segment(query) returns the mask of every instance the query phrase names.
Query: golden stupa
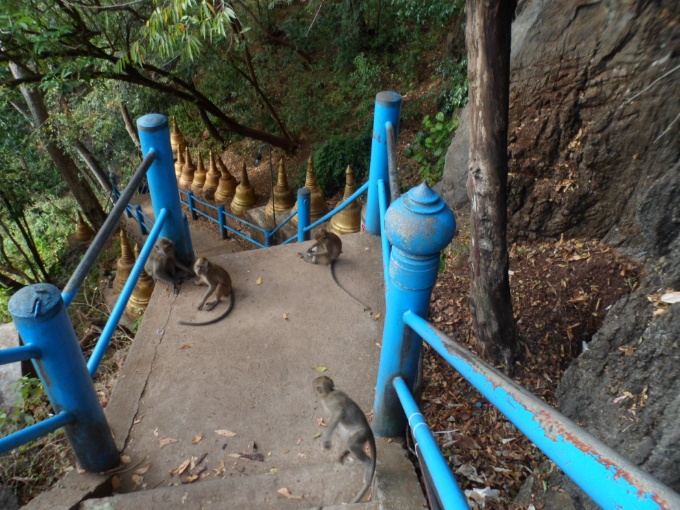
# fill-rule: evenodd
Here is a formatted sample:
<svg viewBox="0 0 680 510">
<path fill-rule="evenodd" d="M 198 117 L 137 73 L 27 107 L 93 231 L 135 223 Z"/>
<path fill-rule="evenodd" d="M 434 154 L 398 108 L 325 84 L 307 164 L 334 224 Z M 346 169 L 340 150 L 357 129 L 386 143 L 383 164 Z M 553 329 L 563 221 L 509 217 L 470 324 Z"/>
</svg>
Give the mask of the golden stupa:
<svg viewBox="0 0 680 510">
<path fill-rule="evenodd" d="M 187 147 L 185 150 L 185 162 L 182 169 L 182 173 L 179 182 L 179 187 L 185 190 L 191 189 L 196 169 L 196 167 L 191 159 L 190 151 Z"/>
<path fill-rule="evenodd" d="M 212 200 L 214 199 L 215 193 L 218 187 L 221 175 L 219 170 L 218 170 L 213 152 L 211 149 L 209 156 L 209 169 L 206 175 L 205 182 L 203 188 L 203 195 L 205 199 Z"/>
<path fill-rule="evenodd" d="M 356 198 L 351 204 L 331 218 L 330 223 L 329 230 L 339 235 L 359 232 L 361 225 L 361 205 Z M 350 165 L 346 170 L 346 184 L 343 198 L 343 202 L 349 198 L 356 190 L 354 175 Z"/>
<path fill-rule="evenodd" d="M 241 181 L 236 188 L 235 195 L 231 204 L 231 211 L 233 215 L 242 217 L 245 212 L 253 207 L 257 199 L 253 187 L 250 185 L 246 169 L 245 161 L 242 168 Z"/>
<path fill-rule="evenodd" d="M 265 217 L 268 222 L 274 223 L 275 218 L 274 215 L 291 209 L 296 204 L 296 198 L 294 192 L 288 185 L 283 158 L 279 163 L 277 184 L 273 188 L 271 197 L 265 208 Z"/>
<path fill-rule="evenodd" d="M 113 288 L 116 293 L 120 293 L 128 279 L 135 262 L 135 258 L 127 237 L 121 228 L 120 234 L 121 256 L 118 260 L 116 274 L 113 283 Z"/>
<path fill-rule="evenodd" d="M 126 313 L 131 317 L 135 319 L 139 317 L 148 306 L 154 287 L 154 282 L 153 280 L 143 268 L 125 309 Z M 135 244 L 135 258 L 139 258 L 139 246 Z"/>
<path fill-rule="evenodd" d="M 191 190 L 197 195 L 202 191 L 206 180 L 207 172 L 204 166 L 201 154 L 199 150 L 198 157 L 198 161 L 197 168 L 194 174 L 193 180 L 191 186 Z"/>
<path fill-rule="evenodd" d="M 215 191 L 214 199 L 217 204 L 230 204 L 235 195 L 237 186 L 237 182 L 233 175 L 231 174 L 226 165 L 222 162 L 221 158 L 217 157 L 216 162 L 220 170 L 221 174 L 216 192 Z"/>
<path fill-rule="evenodd" d="M 304 188 L 310 189 L 310 223 L 312 223 L 320 218 L 328 212 L 328 207 L 323 196 L 323 192 L 317 184 L 312 155 L 309 155 L 305 185 Z M 296 228 L 298 223 L 298 216 L 296 215 L 291 220 L 291 222 Z M 297 202 L 293 208 L 293 209 L 295 211 L 297 207 Z"/>
</svg>

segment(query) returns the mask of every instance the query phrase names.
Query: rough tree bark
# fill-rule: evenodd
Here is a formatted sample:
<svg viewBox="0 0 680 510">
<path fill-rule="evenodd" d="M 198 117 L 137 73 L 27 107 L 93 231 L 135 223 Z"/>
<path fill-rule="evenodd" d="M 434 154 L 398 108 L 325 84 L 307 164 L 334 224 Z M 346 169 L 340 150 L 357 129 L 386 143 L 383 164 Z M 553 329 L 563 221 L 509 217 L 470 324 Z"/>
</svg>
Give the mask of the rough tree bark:
<svg viewBox="0 0 680 510">
<path fill-rule="evenodd" d="M 471 253 L 470 257 L 471 279 L 470 305 L 474 331 L 487 357 L 497 363 L 505 363 L 508 370 L 519 352 L 509 286 L 509 259 L 506 240 L 507 216 L 507 150 L 511 24 L 516 2 L 505 0 L 466 0 L 467 19 L 466 36 L 469 56 L 470 144 L 467 190 L 471 203 Z"/>
<path fill-rule="evenodd" d="M 97 232 L 107 217 L 89 184 L 80 178 L 80 171 L 73 160 L 52 138 L 49 133 L 44 138 L 44 144 L 47 151 L 82 210 L 89 222 Z M 28 105 L 36 129 L 45 130 L 49 125 L 49 115 L 42 96 L 35 86 L 21 85 L 20 89 Z M 33 76 L 29 70 L 10 61 L 9 65 L 13 76 L 17 79 L 27 78 Z"/>
</svg>

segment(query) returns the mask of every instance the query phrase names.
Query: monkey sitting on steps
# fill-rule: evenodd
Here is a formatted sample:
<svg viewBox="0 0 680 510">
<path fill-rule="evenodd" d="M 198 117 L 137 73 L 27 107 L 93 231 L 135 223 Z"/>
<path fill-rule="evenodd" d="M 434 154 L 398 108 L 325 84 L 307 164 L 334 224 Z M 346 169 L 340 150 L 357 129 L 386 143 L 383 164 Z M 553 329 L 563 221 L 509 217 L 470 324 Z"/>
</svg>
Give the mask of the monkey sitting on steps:
<svg viewBox="0 0 680 510">
<path fill-rule="evenodd" d="M 220 301 L 222 297 L 229 296 L 230 302 L 228 308 L 223 314 L 216 318 L 205 322 L 195 323 L 180 321 L 179 324 L 184 325 L 201 326 L 213 324 L 225 318 L 232 310 L 234 303 L 233 289 L 230 276 L 226 270 L 220 266 L 212 263 L 207 258 L 201 257 L 196 260 L 194 267 L 194 271 L 197 277 L 193 284 L 199 285 L 203 284 L 208 286 L 207 290 L 196 309 L 201 310 L 205 307 L 208 311 L 212 310 Z M 206 303 L 206 301 L 214 292 L 215 298 L 213 301 Z"/>
<path fill-rule="evenodd" d="M 376 466 L 376 446 L 374 436 L 366 417 L 360 407 L 347 395 L 343 391 L 335 390 L 333 380 L 326 376 L 317 377 L 313 384 L 315 390 L 318 395 L 325 410 L 330 416 L 327 429 L 323 439 L 323 447 L 330 450 L 331 444 L 331 438 L 336 428 L 347 448 L 339 458 L 341 464 L 349 453 L 357 460 L 365 463 L 364 485 L 360 491 L 351 503 L 358 503 L 366 493 L 372 483 Z M 370 457 L 364 452 L 364 446 L 367 441 L 369 445 Z"/>
<path fill-rule="evenodd" d="M 171 239 L 164 237 L 160 237 L 156 242 L 144 266 L 145 271 L 155 280 L 161 280 L 173 285 L 174 294 L 178 294 L 179 290 L 177 284 L 184 280 L 183 272 L 185 276 L 193 276 L 193 271 L 178 261 L 175 254 L 175 244 Z"/>
<path fill-rule="evenodd" d="M 297 254 L 306 261 L 315 264 L 319 264 L 330 265 L 330 270 L 334 283 L 349 296 L 371 314 L 372 312 L 371 308 L 353 295 L 338 282 L 335 272 L 335 262 L 342 252 L 342 243 L 340 237 L 334 233 L 321 228 L 315 235 L 316 242 L 304 253 Z"/>
</svg>

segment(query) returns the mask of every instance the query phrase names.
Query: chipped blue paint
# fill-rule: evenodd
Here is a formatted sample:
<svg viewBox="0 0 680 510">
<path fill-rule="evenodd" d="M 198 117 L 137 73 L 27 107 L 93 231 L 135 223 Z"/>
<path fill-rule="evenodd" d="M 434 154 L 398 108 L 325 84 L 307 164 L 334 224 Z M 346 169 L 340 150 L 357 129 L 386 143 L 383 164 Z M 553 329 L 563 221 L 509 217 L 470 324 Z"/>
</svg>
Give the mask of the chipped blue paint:
<svg viewBox="0 0 680 510">
<path fill-rule="evenodd" d="M 680 509 L 680 496 L 650 475 L 639 468 L 554 409 L 435 328 L 413 311 L 406 311 L 402 320 L 427 342 L 551 459 L 596 502 L 604 509 Z"/>
</svg>

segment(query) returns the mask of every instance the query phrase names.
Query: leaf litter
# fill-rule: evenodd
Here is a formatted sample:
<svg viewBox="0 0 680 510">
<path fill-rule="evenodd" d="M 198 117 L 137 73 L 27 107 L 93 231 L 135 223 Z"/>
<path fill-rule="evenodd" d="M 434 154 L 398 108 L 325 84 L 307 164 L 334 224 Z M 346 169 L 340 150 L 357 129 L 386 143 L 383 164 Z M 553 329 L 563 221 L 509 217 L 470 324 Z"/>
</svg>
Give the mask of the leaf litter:
<svg viewBox="0 0 680 510">
<path fill-rule="evenodd" d="M 524 341 L 524 359 L 515 365 L 511 378 L 553 406 L 557 405 L 555 391 L 564 371 L 600 327 L 610 306 L 637 287 L 639 265 L 619 255 L 612 249 L 595 241 L 563 238 L 558 241 L 529 242 L 510 246 L 510 285 L 518 333 Z M 465 493 L 472 508 L 507 509 L 527 477 L 532 474 L 540 481 L 547 480 L 549 470 L 539 469 L 548 459 L 493 406 L 426 344 L 424 350 L 424 383 L 422 401 L 423 413 L 446 459 Z M 469 233 L 456 238 L 447 252 L 445 268 L 439 275 L 430 304 L 430 321 L 448 336 L 479 355 L 479 349 L 471 333 L 471 319 L 469 309 Z M 660 310 L 671 305 L 661 301 L 662 294 L 674 301 L 673 288 L 650 298 Z M 623 394 L 618 400 L 640 406 L 645 404 L 646 394 L 636 396 Z M 635 356 L 635 346 L 623 346 L 622 355 Z"/>
</svg>

